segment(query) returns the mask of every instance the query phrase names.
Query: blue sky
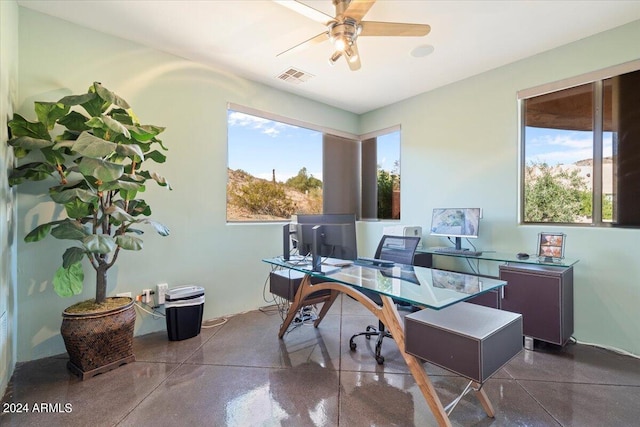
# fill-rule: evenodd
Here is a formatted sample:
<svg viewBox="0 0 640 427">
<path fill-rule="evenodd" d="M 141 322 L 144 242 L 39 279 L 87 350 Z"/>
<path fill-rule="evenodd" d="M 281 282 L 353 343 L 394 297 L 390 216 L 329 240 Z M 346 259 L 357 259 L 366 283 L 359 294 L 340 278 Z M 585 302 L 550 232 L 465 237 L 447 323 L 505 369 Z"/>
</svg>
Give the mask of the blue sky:
<svg viewBox="0 0 640 427">
<path fill-rule="evenodd" d="M 309 174 L 322 180 L 322 132 L 297 127 L 251 115 L 229 110 L 228 117 L 228 166 L 232 169 L 241 169 L 257 177 L 271 180 L 273 168 L 275 169 L 277 181 L 285 181 L 289 178 L 296 175 L 302 167 L 306 167 Z M 400 135 L 398 131 L 378 138 L 378 162 L 385 170 L 392 170 L 395 161 L 399 159 L 399 151 Z"/>
<path fill-rule="evenodd" d="M 575 131 L 551 129 L 527 127 L 525 137 L 526 144 L 525 155 L 526 164 L 533 162 L 544 162 L 550 165 L 565 164 L 572 164 L 579 160 L 590 159 L 593 157 L 593 132 L 589 131 Z M 605 132 L 603 136 L 603 148 L 605 157 L 612 155 L 612 132 Z"/>
</svg>

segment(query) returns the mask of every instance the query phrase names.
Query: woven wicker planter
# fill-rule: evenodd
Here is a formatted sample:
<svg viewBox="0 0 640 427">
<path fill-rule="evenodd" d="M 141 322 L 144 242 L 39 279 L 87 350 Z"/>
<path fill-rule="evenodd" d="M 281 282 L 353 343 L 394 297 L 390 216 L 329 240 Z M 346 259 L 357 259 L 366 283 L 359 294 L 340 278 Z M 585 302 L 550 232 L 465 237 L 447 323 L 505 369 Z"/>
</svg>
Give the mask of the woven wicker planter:
<svg viewBox="0 0 640 427">
<path fill-rule="evenodd" d="M 61 332 L 70 359 L 67 365 L 69 369 L 83 380 L 108 371 L 135 360 L 133 353 L 133 336 L 136 314 L 133 299 L 127 305 L 105 312 L 82 314 L 63 312 L 63 318 Z"/>
</svg>

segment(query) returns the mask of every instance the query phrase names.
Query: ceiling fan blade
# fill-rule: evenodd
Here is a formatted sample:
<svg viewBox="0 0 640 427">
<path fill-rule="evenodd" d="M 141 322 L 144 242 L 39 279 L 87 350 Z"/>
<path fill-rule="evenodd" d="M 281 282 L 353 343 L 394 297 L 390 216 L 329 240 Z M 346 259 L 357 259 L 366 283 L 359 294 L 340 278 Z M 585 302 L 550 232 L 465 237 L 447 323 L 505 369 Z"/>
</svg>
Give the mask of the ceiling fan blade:
<svg viewBox="0 0 640 427">
<path fill-rule="evenodd" d="M 374 4 L 376 0 L 351 0 L 347 8 L 343 13 L 343 16 L 347 16 L 354 19 L 358 22 L 362 21 L 361 20 Z"/>
<path fill-rule="evenodd" d="M 301 51 L 311 46 L 325 41 L 329 39 L 329 31 L 324 32 L 319 34 L 311 38 L 276 55 L 276 57 L 282 56 Z"/>
<path fill-rule="evenodd" d="M 351 71 L 356 71 L 360 69 L 361 68 L 361 64 L 359 52 L 356 43 L 351 44 L 351 50 L 353 57 L 354 58 L 349 58 L 349 57 L 345 55 L 345 59 L 347 62 Z"/>
<path fill-rule="evenodd" d="M 361 22 L 362 30 L 359 36 L 425 36 L 430 32 L 431 28 L 428 24 L 414 24 L 404 23 L 386 22 L 364 21 Z"/>
<path fill-rule="evenodd" d="M 273 0 L 274 2 L 290 9 L 298 13 L 311 19 L 324 25 L 328 25 L 329 22 L 334 21 L 334 17 L 331 16 L 300 2 L 292 0 Z"/>
</svg>

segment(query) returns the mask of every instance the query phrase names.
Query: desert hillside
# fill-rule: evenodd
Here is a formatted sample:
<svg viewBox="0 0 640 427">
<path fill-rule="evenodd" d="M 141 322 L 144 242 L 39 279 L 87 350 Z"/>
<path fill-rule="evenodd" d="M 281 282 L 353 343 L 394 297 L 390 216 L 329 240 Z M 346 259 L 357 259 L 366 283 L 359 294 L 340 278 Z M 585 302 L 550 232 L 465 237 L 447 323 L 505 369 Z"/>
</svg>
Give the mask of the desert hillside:
<svg viewBox="0 0 640 427">
<path fill-rule="evenodd" d="M 280 216 L 254 212 L 241 203 L 247 191 L 269 184 L 273 184 L 272 181 L 255 177 L 245 171 L 228 169 L 227 194 L 227 221 L 264 221 L 289 219 L 290 216 Z M 273 185 L 276 185 L 283 190 L 283 197 L 288 205 L 292 206 L 293 213 L 320 213 L 322 210 L 322 191 L 303 192 L 282 182 L 279 182 Z"/>
</svg>

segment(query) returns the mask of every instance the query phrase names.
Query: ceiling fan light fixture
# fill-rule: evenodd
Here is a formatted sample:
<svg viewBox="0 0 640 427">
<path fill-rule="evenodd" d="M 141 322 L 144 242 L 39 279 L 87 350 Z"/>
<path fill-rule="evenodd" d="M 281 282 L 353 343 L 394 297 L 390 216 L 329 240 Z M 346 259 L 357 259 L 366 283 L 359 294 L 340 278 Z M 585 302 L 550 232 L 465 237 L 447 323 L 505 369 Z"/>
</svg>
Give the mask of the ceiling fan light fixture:
<svg viewBox="0 0 640 427">
<path fill-rule="evenodd" d="M 353 63 L 353 62 L 357 61 L 358 57 L 358 56 L 354 51 L 351 46 L 348 46 L 344 51 L 344 53 L 348 61 Z"/>
<path fill-rule="evenodd" d="M 334 46 L 337 51 L 344 51 L 345 49 L 349 44 L 345 37 L 343 36 L 334 39 Z"/>
<path fill-rule="evenodd" d="M 344 53 L 340 52 L 342 51 L 336 50 L 331 56 L 329 59 L 329 65 L 333 66 L 339 59 L 342 55 Z"/>
</svg>

